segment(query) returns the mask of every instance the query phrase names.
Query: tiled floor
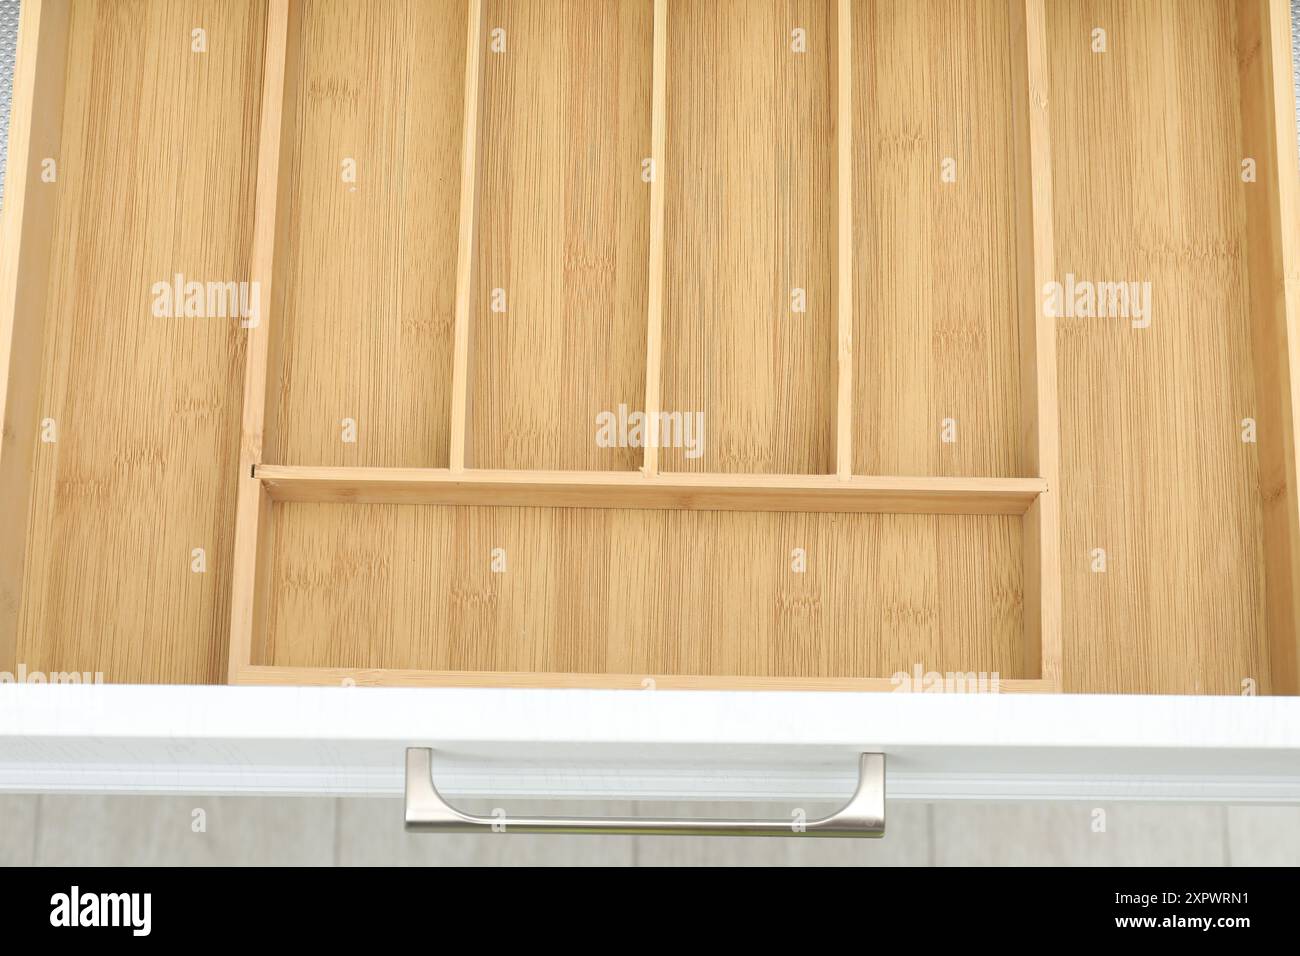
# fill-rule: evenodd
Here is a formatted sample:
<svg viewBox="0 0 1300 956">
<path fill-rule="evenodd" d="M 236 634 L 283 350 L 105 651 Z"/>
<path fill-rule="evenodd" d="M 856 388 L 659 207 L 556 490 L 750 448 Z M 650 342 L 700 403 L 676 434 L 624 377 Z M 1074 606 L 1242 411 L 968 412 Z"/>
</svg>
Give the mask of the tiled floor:
<svg viewBox="0 0 1300 956">
<path fill-rule="evenodd" d="M 665 866 L 720 865 L 1300 865 L 1300 807 L 1238 807 L 1132 804 L 1097 806 L 1069 803 L 1011 804 L 942 803 L 938 804 L 893 803 L 889 808 L 889 834 L 883 841 L 711 838 L 521 836 L 410 836 L 401 831 L 401 800 L 386 799 L 33 796 L 0 796 L 0 865 L 201 865 L 205 864 L 358 865 L 590 865 Z M 566 804 L 565 810 L 644 815 L 651 808 L 630 804 L 592 808 Z M 720 806 L 654 806 L 652 811 L 683 815 L 715 815 Z"/>
</svg>

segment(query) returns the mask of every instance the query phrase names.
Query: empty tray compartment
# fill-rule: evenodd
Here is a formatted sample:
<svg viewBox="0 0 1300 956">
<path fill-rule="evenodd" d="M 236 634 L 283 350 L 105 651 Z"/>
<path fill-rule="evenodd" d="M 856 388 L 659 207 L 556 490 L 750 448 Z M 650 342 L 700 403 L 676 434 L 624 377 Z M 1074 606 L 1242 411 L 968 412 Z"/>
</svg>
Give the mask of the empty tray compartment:
<svg viewBox="0 0 1300 956">
<path fill-rule="evenodd" d="M 973 690 L 1012 690 L 1024 675 L 1020 519 L 1015 516 L 834 514 L 308 504 L 277 504 L 269 586 L 268 636 L 244 678 L 250 682 L 472 684 L 616 687 L 784 687 L 812 689 L 907 689 L 938 673 Z"/>
<path fill-rule="evenodd" d="M 664 251 L 665 268 L 660 409 L 703 424 L 704 438 L 690 447 L 661 438 L 662 470 L 745 473 L 834 473 L 835 213 L 835 3 L 825 0 L 673 0 L 668 4 Z"/>
<path fill-rule="evenodd" d="M 289 14 L 282 119 L 279 189 L 266 417 L 265 460 L 289 464 L 446 467 L 448 462 L 464 97 L 466 4 L 457 0 L 399 0 L 378 4 L 357 0 L 291 0 Z"/>
<path fill-rule="evenodd" d="M 470 464 L 479 468 L 633 470 L 641 466 L 640 446 L 618 439 L 619 429 L 600 430 L 605 421 L 626 422 L 644 407 L 650 185 L 653 0 L 491 0 L 484 4 L 484 50 L 480 96 L 476 286 L 472 310 L 469 430 Z"/>
<path fill-rule="evenodd" d="M 1026 123 L 1015 93 L 1016 58 L 1025 56 L 1013 39 L 1012 3 L 957 0 L 862 0 L 853 4 L 854 387 L 853 470 L 857 474 L 1031 475 L 1022 450 L 1017 224 L 1018 193 L 1033 188 L 1016 167 Z"/>
</svg>

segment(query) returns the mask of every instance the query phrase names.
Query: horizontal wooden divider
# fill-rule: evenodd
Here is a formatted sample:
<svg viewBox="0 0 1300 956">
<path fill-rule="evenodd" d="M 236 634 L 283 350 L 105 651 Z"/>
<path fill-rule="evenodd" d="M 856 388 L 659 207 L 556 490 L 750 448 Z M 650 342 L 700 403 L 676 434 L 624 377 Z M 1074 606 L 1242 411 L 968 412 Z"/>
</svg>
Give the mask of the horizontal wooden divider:
<svg viewBox="0 0 1300 956">
<path fill-rule="evenodd" d="M 541 507 L 937 514 L 1023 515 L 1047 489 L 1046 481 L 1036 478 L 868 477 L 840 478 L 834 475 L 762 475 L 675 473 L 647 476 L 633 472 L 475 470 L 458 472 L 447 469 L 289 466 L 259 465 L 254 473 L 273 500 L 297 502 L 342 502 Z"/>
<path fill-rule="evenodd" d="M 452 687 L 622 689 L 643 691 L 651 680 L 656 690 L 788 691 L 851 692 L 923 692 L 915 673 L 907 673 L 907 681 L 890 677 L 841 678 L 831 677 L 711 676 L 705 675 L 582 673 L 444 671 L 408 669 L 247 665 L 235 672 L 232 684 L 254 686 L 383 687 Z M 993 685 L 976 674 L 934 674 L 928 676 L 947 693 L 1059 693 L 1058 683 L 1039 679 L 997 679 Z"/>
</svg>

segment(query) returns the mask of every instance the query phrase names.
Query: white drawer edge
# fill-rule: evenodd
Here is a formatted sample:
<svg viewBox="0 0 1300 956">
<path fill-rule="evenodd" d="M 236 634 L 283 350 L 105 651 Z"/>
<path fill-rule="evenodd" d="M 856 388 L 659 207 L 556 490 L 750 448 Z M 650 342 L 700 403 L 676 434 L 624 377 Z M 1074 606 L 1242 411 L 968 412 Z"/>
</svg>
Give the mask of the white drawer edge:
<svg viewBox="0 0 1300 956">
<path fill-rule="evenodd" d="M 165 687 L 0 685 L 0 791 L 343 794 L 400 794 L 403 750 L 414 743 L 439 749 L 438 785 L 449 794 L 626 799 L 835 799 L 852 788 L 855 752 L 876 749 L 888 754 L 891 799 L 1031 799 L 1300 802 L 1300 699 L 1025 695 L 996 696 L 424 689 Z"/>
</svg>

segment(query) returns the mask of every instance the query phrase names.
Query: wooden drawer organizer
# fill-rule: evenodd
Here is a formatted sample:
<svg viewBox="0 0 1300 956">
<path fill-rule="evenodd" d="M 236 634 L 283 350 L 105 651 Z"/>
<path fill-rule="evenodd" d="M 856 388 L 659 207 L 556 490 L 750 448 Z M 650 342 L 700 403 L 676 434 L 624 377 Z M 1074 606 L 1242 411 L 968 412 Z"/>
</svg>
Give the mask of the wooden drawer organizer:
<svg viewBox="0 0 1300 956">
<path fill-rule="evenodd" d="M 117 681 L 890 690 L 897 672 L 989 674 L 1001 691 L 1300 694 L 1300 543 L 1295 426 L 1300 409 L 1300 202 L 1286 0 L 1007 0 L 505 0 L 200 2 L 26 0 L 4 225 L 4 526 L 19 536 L 0 558 L 0 669 L 100 672 Z M 257 321 L 155 317 L 149 290 L 174 276 L 253 283 Z M 1150 308 L 1131 317 L 1048 316 L 1050 287 L 1150 281 Z M 597 441 L 598 423 L 644 409 L 646 443 Z M 701 415 L 703 444 L 674 442 Z"/>
</svg>

